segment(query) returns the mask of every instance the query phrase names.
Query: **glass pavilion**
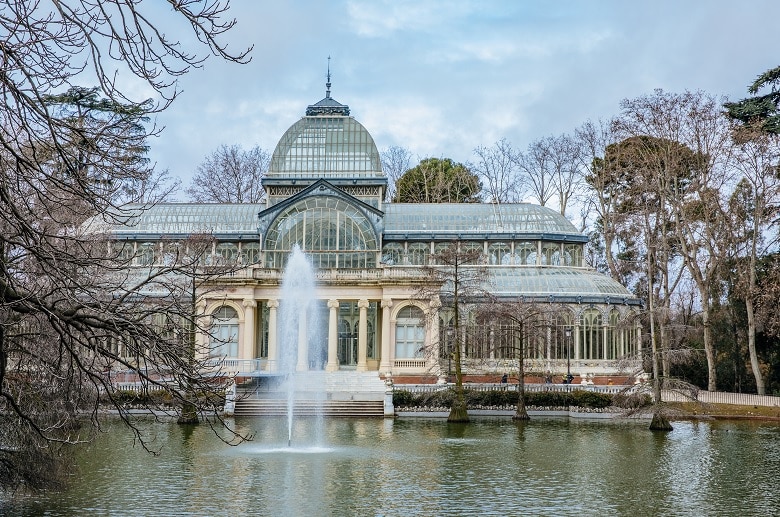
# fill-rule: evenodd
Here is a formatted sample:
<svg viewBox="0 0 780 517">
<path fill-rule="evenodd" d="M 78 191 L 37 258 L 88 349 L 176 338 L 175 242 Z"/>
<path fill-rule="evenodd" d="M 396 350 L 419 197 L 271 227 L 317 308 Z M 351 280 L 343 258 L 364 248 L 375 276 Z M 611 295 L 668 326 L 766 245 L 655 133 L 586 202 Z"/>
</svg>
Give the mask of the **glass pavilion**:
<svg viewBox="0 0 780 517">
<path fill-rule="evenodd" d="M 617 282 L 585 266 L 582 253 L 587 239 L 565 217 L 547 208 L 531 204 L 409 204 L 384 202 L 387 182 L 372 135 L 328 91 L 324 99 L 308 108 L 305 115 L 284 133 L 275 150 L 263 184 L 267 194 L 265 204 L 160 204 L 150 208 L 131 207 L 125 223 L 111 228 L 115 244 L 140 267 L 164 262 L 167 245 L 195 234 L 210 234 L 214 241 L 207 263 L 240 265 L 199 294 L 199 311 L 211 319 L 212 331 L 198 339 L 214 358 L 234 363 L 236 371 L 274 373 L 281 355 L 276 327 L 283 270 L 294 245 L 302 248 L 314 266 L 318 283 L 316 311 L 323 342 L 321 350 L 306 350 L 308 369 L 351 370 L 425 381 L 447 375 L 452 319 L 446 300 L 434 293 L 421 297 L 421 287 L 431 283 L 420 267 L 436 262 L 437 253 L 451 246 L 481 253 L 480 267 L 488 271 L 484 286 L 499 302 L 554 307 L 545 335 L 533 337 L 540 345 L 527 352 L 526 368 L 557 380 L 569 370 L 576 376 L 618 376 L 621 362 L 638 356 L 641 346 L 638 316 L 639 300 Z M 490 344 L 500 341 L 502 322 L 480 320 L 476 308 L 468 323 L 477 330 L 462 339 L 468 375 L 506 373 L 516 362 L 516 352 Z"/>
</svg>

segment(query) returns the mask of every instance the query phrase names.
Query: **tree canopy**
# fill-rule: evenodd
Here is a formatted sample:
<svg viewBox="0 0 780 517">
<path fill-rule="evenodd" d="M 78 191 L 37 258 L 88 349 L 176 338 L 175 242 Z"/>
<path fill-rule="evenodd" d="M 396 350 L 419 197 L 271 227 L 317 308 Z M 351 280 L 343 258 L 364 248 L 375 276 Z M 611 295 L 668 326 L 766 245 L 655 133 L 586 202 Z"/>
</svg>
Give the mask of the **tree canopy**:
<svg viewBox="0 0 780 517">
<path fill-rule="evenodd" d="M 477 175 L 473 173 L 463 164 L 454 162 L 448 158 L 425 158 L 418 165 L 406 171 L 397 181 L 394 202 L 419 203 L 469 203 L 478 202 L 482 187 Z"/>
<path fill-rule="evenodd" d="M 762 73 L 749 87 L 748 92 L 754 95 L 736 102 L 725 103 L 729 117 L 745 125 L 753 126 L 767 133 L 780 134 L 780 66 Z M 770 92 L 759 95 L 755 94 L 768 87 Z"/>
</svg>

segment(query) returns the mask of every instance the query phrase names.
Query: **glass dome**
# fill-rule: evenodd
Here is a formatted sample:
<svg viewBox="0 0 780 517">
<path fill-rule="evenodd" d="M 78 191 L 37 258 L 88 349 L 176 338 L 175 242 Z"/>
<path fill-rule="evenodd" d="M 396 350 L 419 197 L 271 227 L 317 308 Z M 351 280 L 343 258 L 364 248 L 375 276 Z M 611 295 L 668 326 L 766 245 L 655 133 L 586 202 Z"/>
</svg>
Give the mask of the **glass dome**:
<svg viewBox="0 0 780 517">
<path fill-rule="evenodd" d="M 337 116 L 305 116 L 287 130 L 278 143 L 273 154 L 267 178 L 305 178 L 309 179 L 328 178 L 343 179 L 384 177 L 379 153 L 373 139 L 367 130 L 352 117 Z"/>
</svg>

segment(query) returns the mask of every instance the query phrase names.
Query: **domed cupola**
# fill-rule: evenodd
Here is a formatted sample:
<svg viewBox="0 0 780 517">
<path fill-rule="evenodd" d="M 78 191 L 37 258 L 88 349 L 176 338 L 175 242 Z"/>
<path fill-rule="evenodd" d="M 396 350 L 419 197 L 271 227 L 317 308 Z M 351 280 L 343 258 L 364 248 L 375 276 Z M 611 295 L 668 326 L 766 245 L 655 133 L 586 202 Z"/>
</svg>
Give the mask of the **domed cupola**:
<svg viewBox="0 0 780 517">
<path fill-rule="evenodd" d="M 331 97 L 330 71 L 328 70 L 325 98 L 307 107 L 306 115 L 290 127 L 280 139 L 273 153 L 268 173 L 263 181 L 269 207 L 295 195 L 321 178 L 346 193 L 374 207 L 380 208 L 388 180 L 382 170 L 380 155 L 373 139 L 364 126 L 350 116 L 349 106 L 340 103 Z"/>
</svg>

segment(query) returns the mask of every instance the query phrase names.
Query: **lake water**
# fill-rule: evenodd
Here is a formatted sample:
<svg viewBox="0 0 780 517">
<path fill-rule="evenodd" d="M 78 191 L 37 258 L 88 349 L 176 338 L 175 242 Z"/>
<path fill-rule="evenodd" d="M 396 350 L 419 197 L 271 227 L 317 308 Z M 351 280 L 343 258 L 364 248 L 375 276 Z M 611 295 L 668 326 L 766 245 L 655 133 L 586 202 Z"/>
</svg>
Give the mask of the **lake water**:
<svg viewBox="0 0 780 517">
<path fill-rule="evenodd" d="M 79 468 L 67 491 L 0 501 L 0 514 L 27 515 L 194 516 L 217 515 L 319 516 L 500 515 L 671 515 L 780 515 L 780 424 L 773 422 L 675 422 L 674 431 L 665 434 L 649 432 L 646 422 L 613 422 L 542 418 L 519 424 L 504 418 L 479 418 L 466 425 L 452 425 L 437 419 L 337 419 L 324 421 L 323 443 L 310 443 L 315 421 L 307 419 L 296 421 L 292 446 L 287 447 L 287 421 L 281 417 L 233 420 L 238 430 L 255 433 L 255 440 L 235 447 L 224 445 L 207 425 L 187 429 L 172 423 L 149 423 L 148 432 L 161 452 L 155 457 L 142 450 L 119 424 L 79 453 Z"/>
</svg>

